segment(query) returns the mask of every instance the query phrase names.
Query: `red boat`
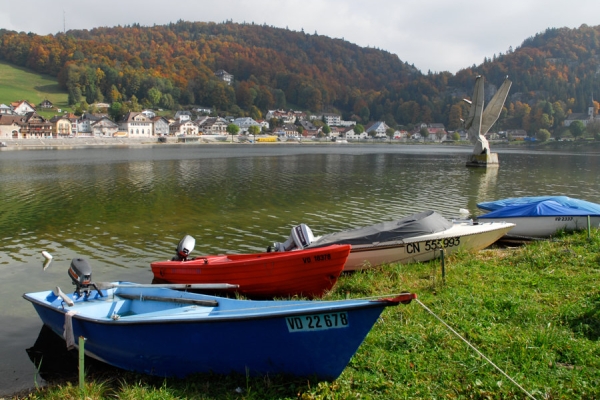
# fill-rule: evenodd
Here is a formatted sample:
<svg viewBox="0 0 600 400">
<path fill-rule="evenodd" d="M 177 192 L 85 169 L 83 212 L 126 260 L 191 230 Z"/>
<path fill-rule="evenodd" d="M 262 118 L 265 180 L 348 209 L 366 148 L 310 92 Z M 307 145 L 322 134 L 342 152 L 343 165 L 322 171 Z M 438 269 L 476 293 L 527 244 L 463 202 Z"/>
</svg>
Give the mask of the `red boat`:
<svg viewBox="0 0 600 400">
<path fill-rule="evenodd" d="M 342 271 L 351 249 L 351 245 L 333 245 L 319 248 L 285 252 L 267 252 L 263 253 L 202 256 L 191 259 L 186 258 L 195 242 L 191 236 L 186 236 L 177 248 L 178 256 L 171 260 L 150 263 L 155 282 L 190 284 L 207 283 L 226 283 L 240 286 L 231 290 L 250 297 L 259 298 L 287 297 L 296 295 L 310 298 L 319 297 L 332 288 Z"/>
</svg>

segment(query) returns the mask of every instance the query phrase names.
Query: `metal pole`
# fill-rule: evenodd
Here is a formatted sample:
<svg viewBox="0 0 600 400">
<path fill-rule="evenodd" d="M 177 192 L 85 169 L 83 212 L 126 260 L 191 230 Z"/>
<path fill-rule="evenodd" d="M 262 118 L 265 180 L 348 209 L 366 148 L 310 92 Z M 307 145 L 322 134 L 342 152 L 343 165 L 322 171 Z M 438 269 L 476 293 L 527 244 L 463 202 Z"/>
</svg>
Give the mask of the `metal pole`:
<svg viewBox="0 0 600 400">
<path fill-rule="evenodd" d="M 85 354 L 84 347 L 85 338 L 81 335 L 79 338 L 79 388 L 83 391 L 85 387 L 84 376 L 84 358 Z"/>
<path fill-rule="evenodd" d="M 587 218 L 588 235 L 588 241 L 591 237 L 591 226 L 590 215 L 588 215 Z"/>
<path fill-rule="evenodd" d="M 445 262 L 444 249 L 441 249 L 441 259 L 442 273 L 442 277 L 444 284 L 445 282 Z"/>
</svg>

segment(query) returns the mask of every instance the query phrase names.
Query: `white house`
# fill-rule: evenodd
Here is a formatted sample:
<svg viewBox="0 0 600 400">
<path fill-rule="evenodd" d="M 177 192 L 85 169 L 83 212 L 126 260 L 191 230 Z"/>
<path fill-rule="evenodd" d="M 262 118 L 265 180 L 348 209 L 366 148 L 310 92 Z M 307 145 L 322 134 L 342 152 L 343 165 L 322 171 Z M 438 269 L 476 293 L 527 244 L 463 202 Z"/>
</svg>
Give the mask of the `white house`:
<svg viewBox="0 0 600 400">
<path fill-rule="evenodd" d="M 341 120 L 341 116 L 337 114 L 331 113 L 324 113 L 322 116 L 325 123 L 329 126 L 338 126 L 342 125 Z"/>
<path fill-rule="evenodd" d="M 195 122 L 187 120 L 189 121 L 180 121 L 169 125 L 169 134 L 173 136 L 183 135 L 188 136 L 197 136 L 199 132 L 199 127 Z"/>
<path fill-rule="evenodd" d="M 118 124 L 113 121 L 106 116 L 91 124 L 92 135 L 96 137 L 112 137 L 118 132 L 119 128 Z"/>
<path fill-rule="evenodd" d="M 177 111 L 174 117 L 177 120 L 181 122 L 190 121 L 191 121 L 191 112 L 189 111 Z"/>
<path fill-rule="evenodd" d="M 151 137 L 153 134 L 153 127 L 152 121 L 140 112 L 129 112 L 122 121 L 119 122 L 119 130 L 122 131 L 127 132 L 130 138 L 145 137 Z"/>
<path fill-rule="evenodd" d="M 4 104 L 0 104 L 0 115 L 4 114 L 5 115 L 9 115 L 13 114 L 12 109 L 12 108 Z"/>
<path fill-rule="evenodd" d="M 22 138 L 21 133 L 21 128 L 24 123 L 24 117 L 15 115 L 0 115 L 0 138 L 5 139 L 18 139 Z"/>
<path fill-rule="evenodd" d="M 13 110 L 13 113 L 19 115 L 24 115 L 30 112 L 34 112 L 35 111 L 35 107 L 25 100 L 21 100 L 10 104 Z"/>
<path fill-rule="evenodd" d="M 143 113 L 147 118 L 152 119 L 155 117 L 156 117 L 156 113 L 152 110 L 148 109 L 142 111 L 142 115 Z"/>
<path fill-rule="evenodd" d="M 386 123 L 382 121 L 378 121 L 368 125 L 365 127 L 365 131 L 375 137 L 386 137 L 386 133 L 389 128 Z"/>
<path fill-rule="evenodd" d="M 245 117 L 241 118 L 237 118 L 232 121 L 232 123 L 240 127 L 241 132 L 246 132 L 250 126 L 256 126 L 260 127 L 260 124 L 251 118 L 249 117 Z"/>
<path fill-rule="evenodd" d="M 230 74 L 224 70 L 221 69 L 217 71 L 216 70 L 215 74 L 218 78 L 225 82 L 229 85 L 233 82 L 234 76 L 231 74 Z"/>
</svg>

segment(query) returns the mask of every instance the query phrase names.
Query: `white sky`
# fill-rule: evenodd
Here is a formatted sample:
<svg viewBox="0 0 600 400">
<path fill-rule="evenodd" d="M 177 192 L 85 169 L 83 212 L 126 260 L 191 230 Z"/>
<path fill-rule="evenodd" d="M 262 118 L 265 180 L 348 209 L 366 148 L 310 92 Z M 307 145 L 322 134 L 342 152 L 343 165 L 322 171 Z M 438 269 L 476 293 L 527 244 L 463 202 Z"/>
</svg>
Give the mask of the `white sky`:
<svg viewBox="0 0 600 400">
<path fill-rule="evenodd" d="M 309 33 L 344 39 L 363 47 L 373 47 L 396 54 L 403 61 L 414 65 L 424 73 L 446 71 L 454 73 L 473 64 L 480 65 L 485 57 L 491 58 L 495 54 L 506 53 L 509 47 L 516 48 L 526 39 L 549 28 L 577 28 L 584 24 L 591 26 L 600 25 L 600 0 L 509 0 L 499 1 L 481 0 L 477 1 L 459 0 L 372 0 L 368 1 L 336 0 L 256 0 L 252 1 L 232 0 L 198 0 L 174 2 L 151 0 L 106 0 L 102 1 L 46 0 L 29 0 L 25 2 L 2 0 L 0 7 L 0 28 L 44 35 L 70 29 L 91 29 L 95 27 L 138 24 L 147 26 L 168 24 L 177 20 L 215 22 L 251 22 Z"/>
</svg>

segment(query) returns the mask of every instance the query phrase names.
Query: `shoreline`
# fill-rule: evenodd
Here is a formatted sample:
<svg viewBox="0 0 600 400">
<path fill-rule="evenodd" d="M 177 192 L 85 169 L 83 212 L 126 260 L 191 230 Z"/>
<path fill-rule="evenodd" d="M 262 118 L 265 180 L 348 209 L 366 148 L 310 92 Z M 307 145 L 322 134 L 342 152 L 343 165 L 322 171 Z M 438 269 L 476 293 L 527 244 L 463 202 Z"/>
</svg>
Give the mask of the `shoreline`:
<svg viewBox="0 0 600 400">
<path fill-rule="evenodd" d="M 212 137 L 208 138 L 199 137 L 195 140 L 181 141 L 176 137 L 167 137 L 165 142 L 159 142 L 157 137 L 135 138 L 113 137 L 75 137 L 76 138 L 53 139 L 14 139 L 0 140 L 1 143 L 5 143 L 6 147 L 0 147 L 0 151 L 47 149 L 68 149 L 92 147 L 123 147 L 184 145 L 188 146 L 215 145 L 320 145 L 350 146 L 357 145 L 435 146 L 468 148 L 473 146 L 470 142 L 448 142 L 444 143 L 436 142 L 416 142 L 380 140 L 351 141 L 346 143 L 337 143 L 323 138 L 318 140 L 307 139 L 300 141 L 293 140 L 272 142 L 254 143 L 247 141 L 241 141 L 236 137 L 232 140 L 217 140 Z M 572 153 L 600 153 L 600 141 L 582 141 L 568 142 L 551 142 L 529 143 L 525 144 L 521 142 L 513 143 L 502 142 L 496 143 L 490 143 L 492 149 L 507 150 L 528 150 L 533 152 L 542 151 L 560 151 Z"/>
</svg>

